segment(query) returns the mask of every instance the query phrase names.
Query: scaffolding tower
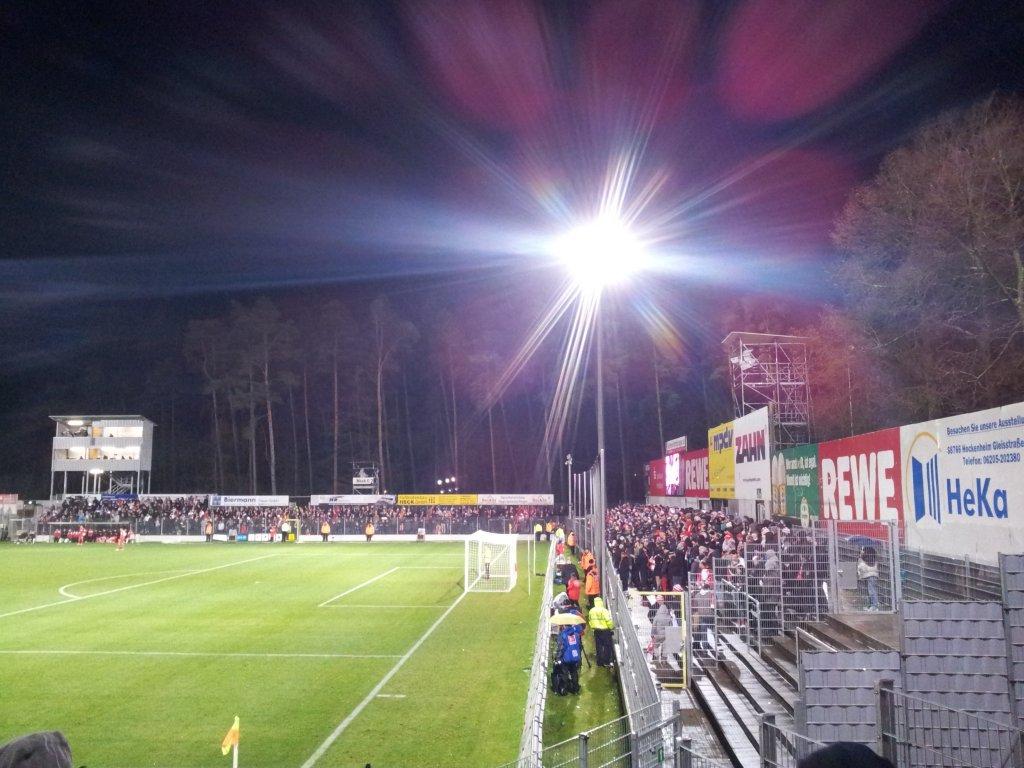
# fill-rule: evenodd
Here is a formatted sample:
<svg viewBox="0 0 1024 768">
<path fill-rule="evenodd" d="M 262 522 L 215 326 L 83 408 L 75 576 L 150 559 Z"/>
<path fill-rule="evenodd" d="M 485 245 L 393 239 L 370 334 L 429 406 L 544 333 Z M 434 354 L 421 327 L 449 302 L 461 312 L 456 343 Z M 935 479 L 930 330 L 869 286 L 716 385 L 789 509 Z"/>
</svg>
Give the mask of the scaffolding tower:
<svg viewBox="0 0 1024 768">
<path fill-rule="evenodd" d="M 805 444 L 811 442 L 811 428 L 809 370 L 807 351 L 808 337 L 735 331 L 728 334 L 722 343 L 728 353 L 735 416 L 739 417 L 761 408 L 768 407 L 774 450 Z"/>
</svg>

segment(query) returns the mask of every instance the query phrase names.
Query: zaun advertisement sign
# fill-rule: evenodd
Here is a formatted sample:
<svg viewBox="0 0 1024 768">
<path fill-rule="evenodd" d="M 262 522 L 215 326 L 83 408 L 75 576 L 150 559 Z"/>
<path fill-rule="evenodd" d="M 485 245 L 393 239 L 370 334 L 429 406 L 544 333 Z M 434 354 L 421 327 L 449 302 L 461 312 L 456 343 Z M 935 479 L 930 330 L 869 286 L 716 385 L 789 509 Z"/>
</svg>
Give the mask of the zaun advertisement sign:
<svg viewBox="0 0 1024 768">
<path fill-rule="evenodd" d="M 903 474 L 904 522 L 908 546 L 957 557 L 967 556 L 987 562 L 995 562 L 1000 552 L 1024 552 L 1024 528 L 1021 524 L 1024 500 L 1024 465 L 1020 462 L 1024 448 L 1024 402 L 998 408 L 906 426 L 899 429 Z"/>
<path fill-rule="evenodd" d="M 733 440 L 735 451 L 734 490 L 734 498 L 748 500 L 761 500 L 767 502 L 771 497 L 771 470 L 769 436 L 769 417 L 767 408 L 760 408 L 733 421 Z"/>
<path fill-rule="evenodd" d="M 709 498 L 709 454 L 708 449 L 701 449 L 683 454 L 683 474 L 684 486 L 683 495 L 688 498 Z"/>
<path fill-rule="evenodd" d="M 664 458 L 649 461 L 646 466 L 648 496 L 666 496 L 665 475 L 665 462 Z"/>
<path fill-rule="evenodd" d="M 778 510 L 787 516 L 800 519 L 802 525 L 807 526 L 811 520 L 819 517 L 819 495 L 818 446 L 814 444 L 788 448 L 776 454 L 782 481 Z"/>
<path fill-rule="evenodd" d="M 818 447 L 822 517 L 846 521 L 898 521 L 902 519 L 903 500 L 900 458 L 900 428 L 891 428 L 866 434 L 820 443 Z"/>
<path fill-rule="evenodd" d="M 709 490 L 711 498 L 722 499 L 735 499 L 735 454 L 733 446 L 733 422 L 726 422 L 708 430 L 709 460 Z"/>
</svg>

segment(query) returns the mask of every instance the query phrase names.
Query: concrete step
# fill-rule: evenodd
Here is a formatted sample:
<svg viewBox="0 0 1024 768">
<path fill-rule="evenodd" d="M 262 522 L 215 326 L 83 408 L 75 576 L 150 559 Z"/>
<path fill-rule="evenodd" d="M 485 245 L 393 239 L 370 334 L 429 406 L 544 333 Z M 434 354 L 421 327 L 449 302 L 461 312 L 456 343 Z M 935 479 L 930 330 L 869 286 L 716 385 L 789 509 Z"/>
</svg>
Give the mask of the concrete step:
<svg viewBox="0 0 1024 768">
<path fill-rule="evenodd" d="M 736 660 L 744 665 L 770 695 L 776 704 L 782 707 L 790 716 L 794 716 L 798 695 L 797 690 L 786 678 L 763 662 L 759 655 L 746 646 L 741 639 L 734 636 L 723 636 L 723 654 L 729 659 L 728 653 L 734 654 Z"/>
<path fill-rule="evenodd" d="M 889 651 L 898 649 L 898 616 L 891 614 L 878 614 L 863 616 L 844 617 L 829 614 L 825 618 L 825 623 L 831 627 L 843 637 L 847 637 L 856 642 L 864 649 Z M 859 626 L 854 626 L 852 622 L 856 622 Z M 893 632 L 895 626 L 897 631 Z"/>
<path fill-rule="evenodd" d="M 760 756 L 754 742 L 751 741 L 747 730 L 737 718 L 714 681 L 713 676 L 709 674 L 694 680 L 693 690 L 698 703 L 707 717 L 711 726 L 733 763 L 741 768 L 760 768 Z"/>
<path fill-rule="evenodd" d="M 858 650 L 861 646 L 859 641 L 838 631 L 831 625 L 826 622 L 807 622 L 799 626 L 813 640 L 821 643 L 825 646 L 822 650 Z M 805 644 L 801 642 L 801 649 Z"/>
<path fill-rule="evenodd" d="M 769 668 L 773 669 L 787 681 L 792 686 L 793 690 L 799 690 L 799 685 L 798 681 L 799 677 L 798 669 L 791 656 L 779 652 L 778 646 L 774 645 L 768 645 L 762 655 L 764 661 Z"/>
<path fill-rule="evenodd" d="M 775 651 L 780 657 L 788 661 L 795 666 L 797 662 L 797 644 L 794 636 L 788 633 L 774 637 L 768 648 Z"/>
<path fill-rule="evenodd" d="M 733 651 L 723 647 L 723 657 L 719 667 L 746 698 L 752 709 L 759 714 L 775 714 L 777 724 L 786 729 L 791 730 L 795 728 L 791 712 L 787 711 L 782 703 L 769 687 L 763 684 Z"/>
</svg>

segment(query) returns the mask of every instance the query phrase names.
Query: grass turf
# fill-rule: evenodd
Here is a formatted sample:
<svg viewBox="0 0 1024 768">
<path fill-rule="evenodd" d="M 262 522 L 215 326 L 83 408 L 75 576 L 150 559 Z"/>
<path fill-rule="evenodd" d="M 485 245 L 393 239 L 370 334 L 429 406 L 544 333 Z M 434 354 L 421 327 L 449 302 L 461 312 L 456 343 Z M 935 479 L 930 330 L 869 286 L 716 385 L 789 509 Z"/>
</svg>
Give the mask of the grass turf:
<svg viewBox="0 0 1024 768">
<path fill-rule="evenodd" d="M 316 766 L 488 766 L 514 759 L 520 737 L 541 582 L 527 595 L 526 545 L 520 545 L 520 584 L 509 594 L 467 594 L 427 636 L 427 632 L 462 594 L 462 543 L 374 544 L 226 544 L 136 545 L 120 553 L 106 545 L 46 545 L 0 547 L 0 742 L 34 730 L 59 729 L 70 739 L 76 765 L 177 768 L 226 765 L 218 747 L 235 714 L 241 717 L 240 765 L 300 767 L 365 700 L 365 705 L 317 761 Z M 423 642 L 373 697 L 367 697 L 421 638 Z M 323 602 L 353 587 L 359 588 L 322 608 Z M 359 586 L 397 566 L 398 570 Z"/>
<path fill-rule="evenodd" d="M 616 668 L 603 668 L 596 666 L 596 651 L 593 631 L 588 629 L 584 636 L 584 648 L 590 660 L 591 668 L 584 660 L 580 670 L 580 694 L 561 697 L 549 692 L 545 708 L 543 736 L 546 747 L 576 736 L 581 732 L 609 722 L 623 715 Z M 553 595 L 566 591 L 564 585 L 554 585 Z M 570 560 L 578 566 L 578 559 L 570 556 Z"/>
</svg>

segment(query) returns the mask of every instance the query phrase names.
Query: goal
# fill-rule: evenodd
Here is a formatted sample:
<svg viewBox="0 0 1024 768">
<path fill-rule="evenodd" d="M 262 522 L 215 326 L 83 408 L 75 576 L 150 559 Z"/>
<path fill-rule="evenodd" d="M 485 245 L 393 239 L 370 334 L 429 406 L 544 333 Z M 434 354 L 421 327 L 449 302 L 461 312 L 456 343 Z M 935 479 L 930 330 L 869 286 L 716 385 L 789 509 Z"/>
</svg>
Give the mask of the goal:
<svg viewBox="0 0 1024 768">
<path fill-rule="evenodd" d="M 515 587 L 517 578 L 517 536 L 477 531 L 465 539 L 465 592 L 509 592 Z"/>
</svg>

